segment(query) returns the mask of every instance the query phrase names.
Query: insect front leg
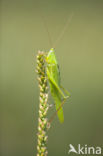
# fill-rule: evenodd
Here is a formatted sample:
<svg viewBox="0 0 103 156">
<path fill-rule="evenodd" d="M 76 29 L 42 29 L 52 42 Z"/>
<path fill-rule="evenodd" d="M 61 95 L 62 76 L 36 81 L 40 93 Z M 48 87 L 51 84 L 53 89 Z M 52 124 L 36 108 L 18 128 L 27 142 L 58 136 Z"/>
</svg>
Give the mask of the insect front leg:
<svg viewBox="0 0 103 156">
<path fill-rule="evenodd" d="M 55 63 L 51 63 L 48 59 L 49 58 L 45 57 L 45 60 L 49 67 L 50 66 L 55 66 Z"/>
</svg>

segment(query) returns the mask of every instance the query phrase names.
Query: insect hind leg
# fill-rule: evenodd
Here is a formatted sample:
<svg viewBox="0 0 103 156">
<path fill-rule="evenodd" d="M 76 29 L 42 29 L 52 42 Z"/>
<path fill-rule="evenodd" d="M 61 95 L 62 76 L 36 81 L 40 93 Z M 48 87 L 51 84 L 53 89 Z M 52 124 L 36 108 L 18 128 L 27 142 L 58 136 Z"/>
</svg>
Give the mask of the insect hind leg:
<svg viewBox="0 0 103 156">
<path fill-rule="evenodd" d="M 70 97 L 71 95 L 64 87 L 60 85 L 60 87 L 65 93 L 66 94 L 67 94 L 66 98 Z"/>
</svg>

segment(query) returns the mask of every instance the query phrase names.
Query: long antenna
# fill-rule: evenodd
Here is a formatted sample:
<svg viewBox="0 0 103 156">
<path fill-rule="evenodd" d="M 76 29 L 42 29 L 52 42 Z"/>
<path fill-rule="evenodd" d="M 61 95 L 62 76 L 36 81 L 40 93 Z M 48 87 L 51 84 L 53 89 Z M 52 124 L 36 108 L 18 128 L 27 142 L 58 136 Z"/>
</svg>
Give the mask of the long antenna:
<svg viewBox="0 0 103 156">
<path fill-rule="evenodd" d="M 47 32 L 49 40 L 49 41 L 51 48 L 53 44 L 52 45 L 52 41 L 50 33 L 48 28 L 47 23 L 45 19 L 43 13 L 41 16 L 43 20 L 44 26 Z"/>
<path fill-rule="evenodd" d="M 47 24 L 43 10 L 43 8 L 41 9 L 42 13 L 41 15 L 40 13 L 41 18 L 43 21 L 44 26 L 46 30 L 48 37 L 50 46 L 52 47 L 53 44 L 52 43 L 51 35 L 50 34 Z M 41 4 L 41 2 L 39 0 L 38 2 L 37 5 L 38 3 L 38 8 L 40 8 Z"/>
<path fill-rule="evenodd" d="M 59 42 L 63 36 L 68 26 L 69 25 L 74 14 L 73 12 L 70 17 L 68 19 L 64 27 L 56 41 L 53 47 L 54 49 L 56 46 Z"/>
</svg>

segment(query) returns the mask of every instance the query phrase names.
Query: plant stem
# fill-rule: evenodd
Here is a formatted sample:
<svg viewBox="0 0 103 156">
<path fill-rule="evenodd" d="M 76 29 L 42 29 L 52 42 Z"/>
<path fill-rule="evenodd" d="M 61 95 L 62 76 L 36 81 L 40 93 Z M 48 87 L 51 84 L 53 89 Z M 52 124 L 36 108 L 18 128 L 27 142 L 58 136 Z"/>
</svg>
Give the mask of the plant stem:
<svg viewBox="0 0 103 156">
<path fill-rule="evenodd" d="M 40 94 L 39 101 L 40 99 L 39 107 L 39 111 L 38 126 L 38 135 L 37 133 L 38 139 L 37 152 L 37 156 L 47 156 L 48 152 L 47 151 L 47 137 L 48 139 L 47 132 L 48 121 L 47 119 L 48 103 L 47 105 L 48 97 L 48 93 L 47 80 L 46 76 L 45 63 L 45 53 L 40 51 L 39 50 L 37 57 L 37 66 L 38 80 L 40 92 Z"/>
</svg>

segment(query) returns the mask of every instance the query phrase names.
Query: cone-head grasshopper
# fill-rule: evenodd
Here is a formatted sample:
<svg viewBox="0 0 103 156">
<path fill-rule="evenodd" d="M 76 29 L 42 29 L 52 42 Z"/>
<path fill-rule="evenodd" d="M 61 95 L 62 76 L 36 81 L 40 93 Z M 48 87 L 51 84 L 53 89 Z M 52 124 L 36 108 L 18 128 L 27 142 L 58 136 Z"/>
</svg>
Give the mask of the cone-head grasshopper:
<svg viewBox="0 0 103 156">
<path fill-rule="evenodd" d="M 69 96 L 70 98 L 70 93 L 65 89 L 61 86 L 60 77 L 60 72 L 58 63 L 56 57 L 54 48 L 51 48 L 49 52 L 47 53 L 46 60 L 47 63 L 46 70 L 47 75 L 49 82 L 50 89 L 52 97 L 53 97 L 56 108 L 56 112 L 52 117 L 51 119 L 53 118 L 55 114 L 57 114 L 60 122 L 62 123 L 64 120 L 63 109 L 62 107 L 65 101 Z M 62 37 L 70 22 L 73 16 L 73 12 L 70 17 L 68 19 L 65 25 L 63 30 L 61 31 L 60 35 L 57 39 L 53 47 L 55 47 Z M 52 43 L 51 40 L 50 36 L 46 23 L 45 19 L 44 21 L 45 27 L 47 31 L 50 43 Z M 65 92 L 67 96 L 64 95 L 63 91 Z M 53 120 L 49 120 L 51 121 Z M 44 20 L 44 17 L 43 18 Z"/>
<path fill-rule="evenodd" d="M 60 72 L 58 63 L 55 55 L 55 51 L 54 48 L 51 48 L 47 55 L 46 59 L 47 63 L 47 65 L 46 69 L 47 75 L 49 81 L 50 91 L 51 89 L 51 94 L 54 100 L 55 104 L 58 117 L 60 122 L 62 123 L 64 121 L 64 117 L 63 112 L 62 103 L 64 103 L 65 99 L 67 99 L 70 95 L 62 86 L 61 88 L 60 77 Z M 65 96 L 62 90 L 63 89 L 65 91 L 68 96 Z"/>
</svg>

